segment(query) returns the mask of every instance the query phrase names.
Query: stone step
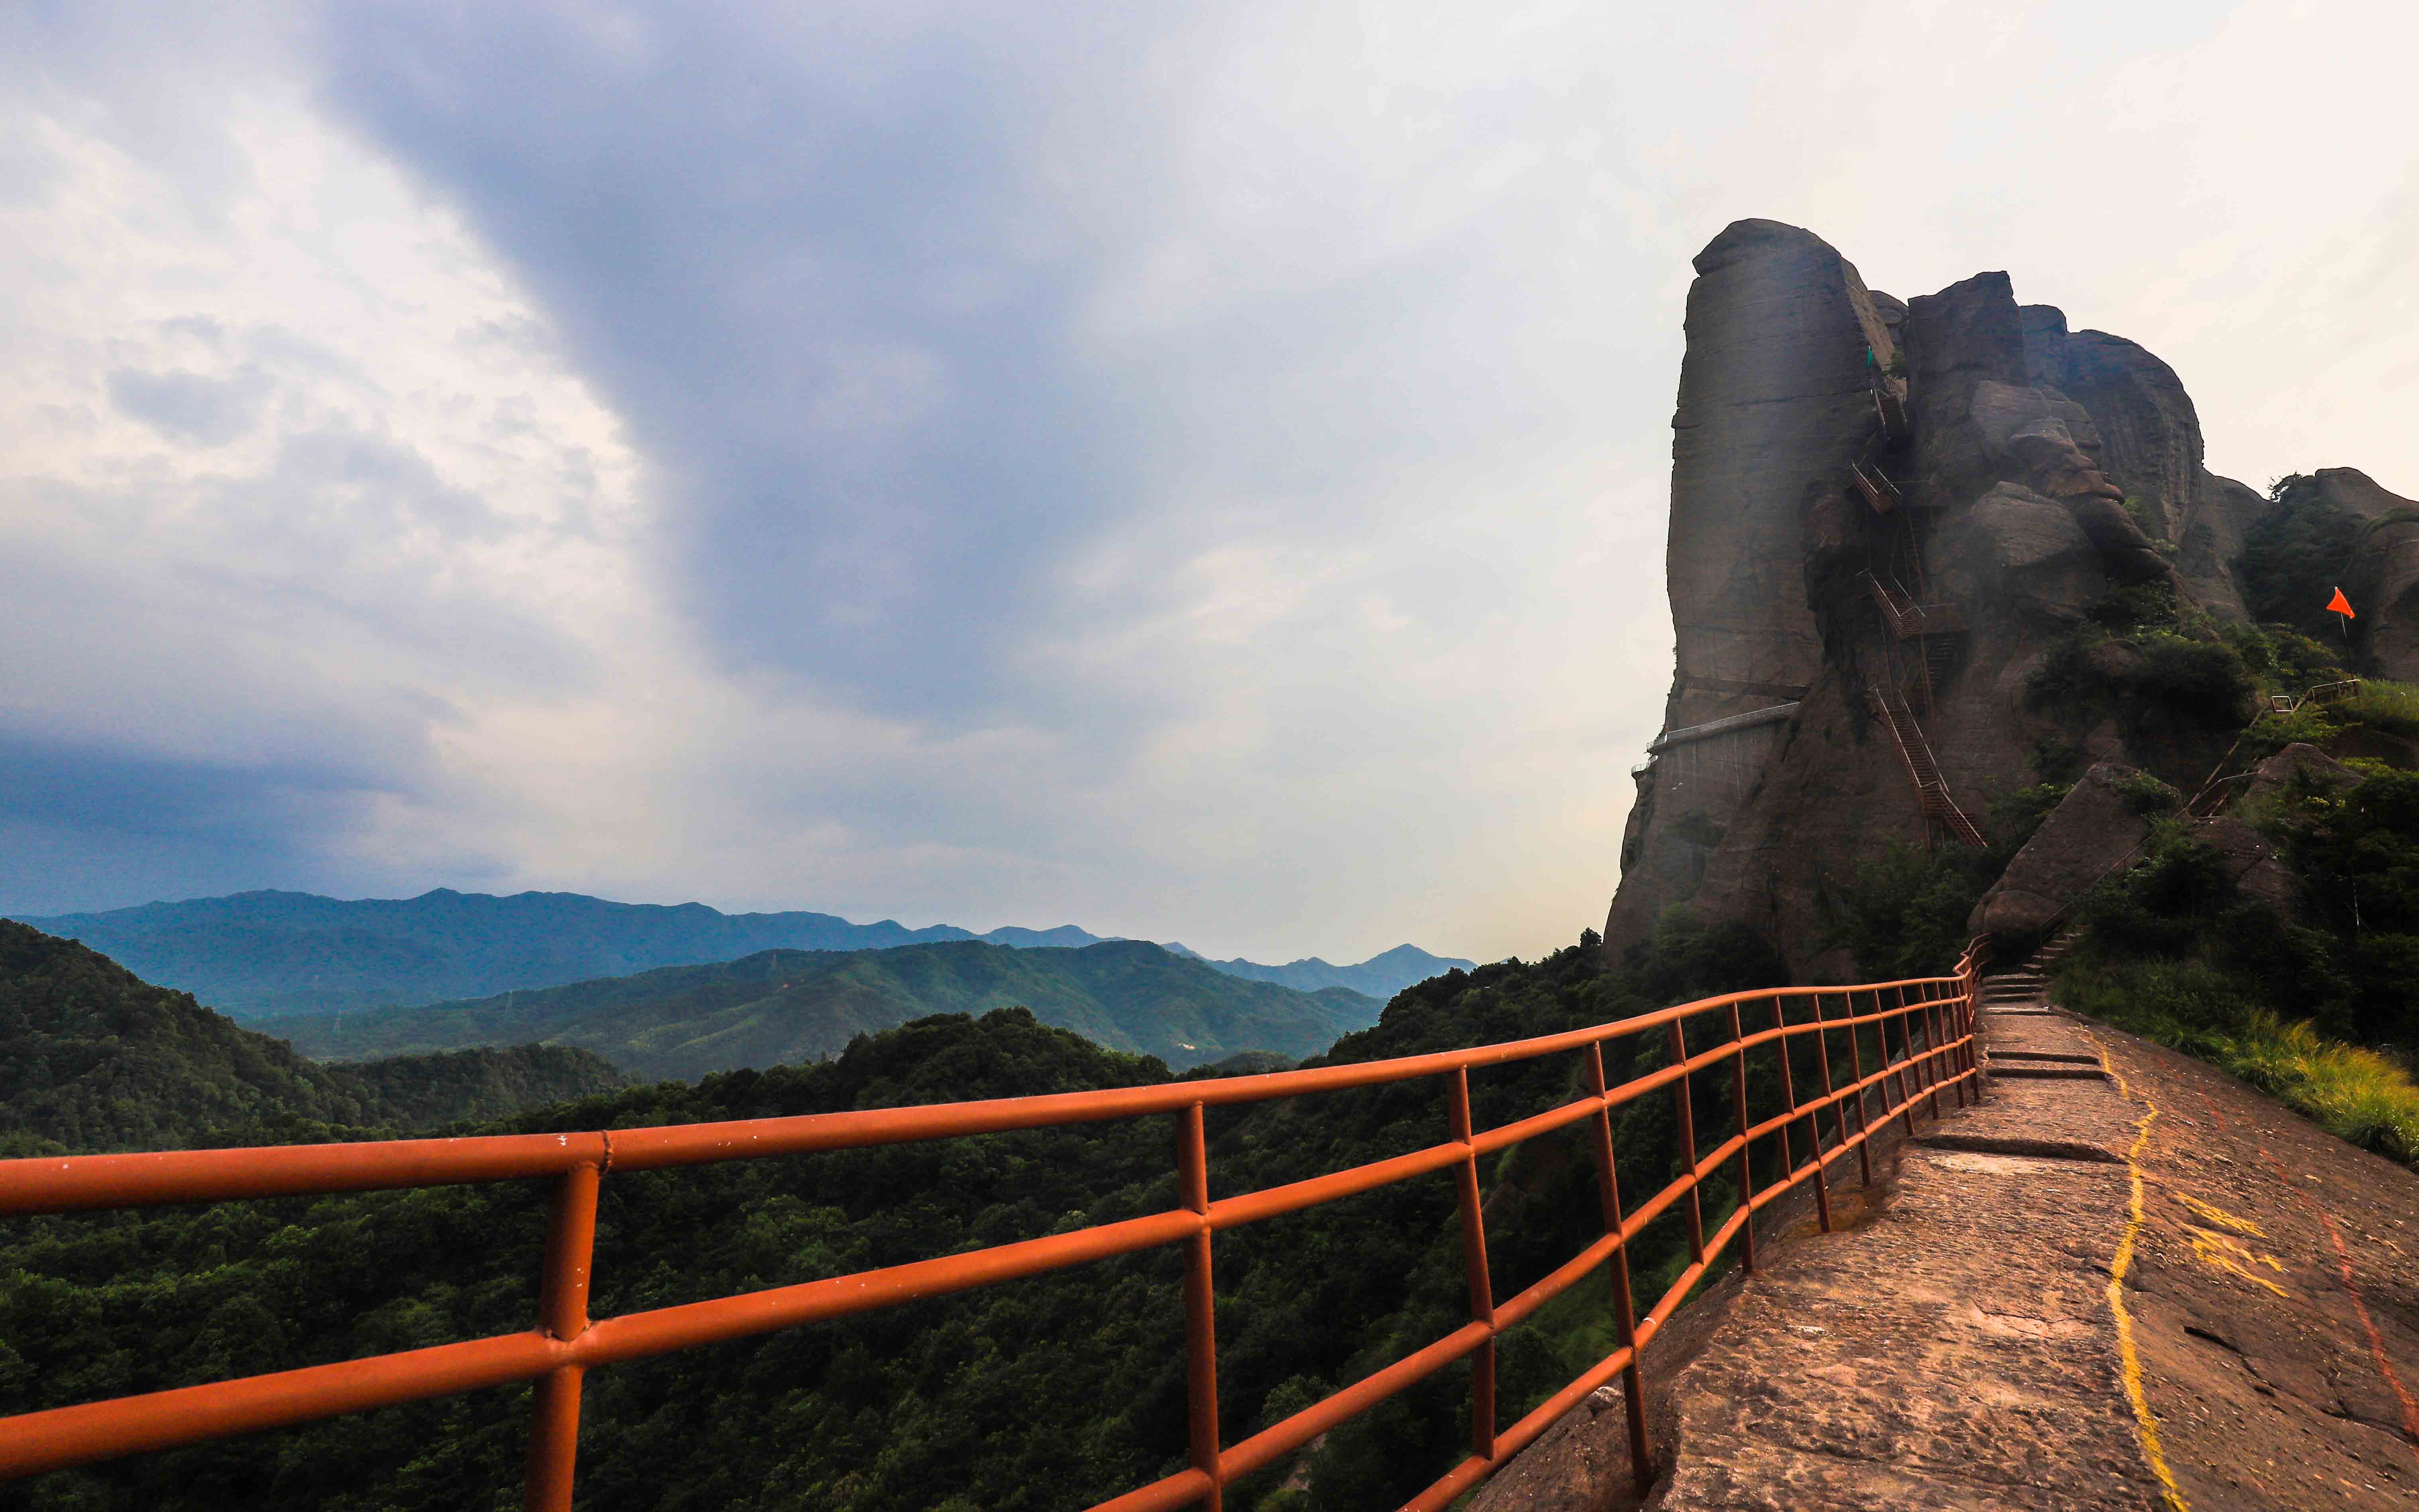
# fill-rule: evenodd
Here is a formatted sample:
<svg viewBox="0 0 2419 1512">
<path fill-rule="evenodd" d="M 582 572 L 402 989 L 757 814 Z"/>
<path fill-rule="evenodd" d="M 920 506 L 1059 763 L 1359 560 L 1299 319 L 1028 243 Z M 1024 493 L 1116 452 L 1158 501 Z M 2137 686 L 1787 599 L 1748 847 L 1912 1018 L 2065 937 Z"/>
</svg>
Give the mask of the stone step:
<svg viewBox="0 0 2419 1512">
<path fill-rule="evenodd" d="M 1994 1049 L 1986 1052 L 1988 1058 L 1995 1060 L 2077 1063 L 2097 1066 L 2101 1062 L 2096 1055 L 2082 1053 Z"/>
<path fill-rule="evenodd" d="M 1993 1078 L 2039 1079 L 2089 1079 L 2105 1081 L 2109 1079 L 2106 1072 L 2096 1066 L 2052 1064 L 2000 1065 L 1986 1067 L 1986 1073 Z"/>
</svg>

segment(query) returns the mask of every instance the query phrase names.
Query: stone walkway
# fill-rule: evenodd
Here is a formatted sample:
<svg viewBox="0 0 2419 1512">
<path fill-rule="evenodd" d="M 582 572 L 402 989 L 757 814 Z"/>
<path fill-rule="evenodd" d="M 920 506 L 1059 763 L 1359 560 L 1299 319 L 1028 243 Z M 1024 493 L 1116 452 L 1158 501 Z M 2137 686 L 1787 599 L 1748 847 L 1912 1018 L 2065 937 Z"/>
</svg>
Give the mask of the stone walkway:
<svg viewBox="0 0 2419 1512">
<path fill-rule="evenodd" d="M 2287 1161 L 2311 1176 L 2301 1186 L 2368 1193 L 2365 1209 L 2339 1203 L 2371 1268 L 2365 1331 L 2344 1288 L 2328 1285 L 2325 1226 L 2303 1213 L 2297 1259 L 2286 1259 L 2276 1238 L 2302 1193 L 2283 1182 L 2265 1199 L 2180 1168 L 2182 1157 L 2248 1179 L 2260 1160 L 2240 1133 L 2217 1149 L 2219 1106 L 2234 1108 L 2233 1125 L 2280 1142 L 2299 1120 L 2220 1075 L 2003 989 L 1985 1017 L 1986 1102 L 1931 1124 L 1897 1151 L 1895 1183 L 1879 1213 L 1854 1230 L 1771 1246 L 1757 1274 L 1730 1277 L 1680 1317 L 1704 1309 L 1691 1339 L 1677 1326 L 1660 1361 L 1650 1348 L 1649 1408 L 1663 1478 L 1645 1505 L 1664 1509 L 2057 1509 L 2405 1507 L 2419 1504 L 2419 1449 L 2395 1430 L 2399 1403 L 2378 1360 L 2419 1379 L 2419 1281 L 2396 1247 L 2396 1217 L 2419 1221 L 2419 1179 L 2301 1125 Z M 1633 1506 L 1617 1396 L 1609 1391 L 1551 1432 L 1476 1499 L 1471 1512 L 1602 1512 Z M 2305 1381 L 2282 1389 L 2299 1356 Z"/>
</svg>

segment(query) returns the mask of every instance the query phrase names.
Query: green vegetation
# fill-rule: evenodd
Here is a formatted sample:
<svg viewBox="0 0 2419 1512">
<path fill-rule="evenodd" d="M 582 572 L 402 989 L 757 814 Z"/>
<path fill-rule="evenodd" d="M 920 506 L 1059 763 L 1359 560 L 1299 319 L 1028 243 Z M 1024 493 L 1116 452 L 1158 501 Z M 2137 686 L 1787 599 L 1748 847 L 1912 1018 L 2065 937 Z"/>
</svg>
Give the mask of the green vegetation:
<svg viewBox="0 0 2419 1512">
<path fill-rule="evenodd" d="M 100 949 L 147 980 L 182 988 L 238 1018 L 315 1013 L 454 999 L 738 957 L 764 949 L 861 949 L 975 937 L 949 926 L 910 932 L 890 920 L 865 926 L 816 913 L 726 915 L 699 903 L 667 906 L 628 904 L 576 894 L 527 892 L 504 898 L 439 888 L 408 900 L 341 900 L 297 892 L 262 891 L 23 921 Z M 1069 938 L 1032 936 L 1032 943 L 1082 945 L 1093 937 L 1072 930 Z"/>
<path fill-rule="evenodd" d="M 1967 943 L 1966 923 L 1975 905 L 2070 790 L 2070 783 L 2043 783 L 1998 795 L 1988 804 L 1986 833 L 1993 842 L 1986 852 L 1950 844 L 1926 850 L 1902 845 L 1857 865 L 1844 881 L 1824 887 L 1817 894 L 1818 950 L 1847 949 L 1855 959 L 1858 980 L 1897 980 L 1950 971 Z"/>
<path fill-rule="evenodd" d="M 2270 497 L 2277 504 L 2245 532 L 2243 555 L 2236 563 L 2247 610 L 2257 623 L 2285 626 L 2304 636 L 2335 639 L 2338 628 L 2324 608 L 2346 574 L 2368 524 L 2359 516 L 2324 502 L 2315 478 L 2290 474 L 2271 485 Z"/>
<path fill-rule="evenodd" d="M 2290 862 L 2303 887 L 2297 923 L 2241 892 L 2229 860 L 2176 820 L 2161 822 L 2141 865 L 2095 889 L 2080 906 L 2088 936 L 2061 970 L 2058 986 L 2068 1006 L 2211 1060 L 2273 1093 L 2349 1141 L 2419 1165 L 2419 1091 L 2406 1065 L 2419 1036 L 2419 774 L 2363 763 L 2363 779 L 2341 789 L 2299 779 L 2248 812 Z"/>
<path fill-rule="evenodd" d="M 2091 721 L 2112 713 L 2133 732 L 2164 722 L 2190 730 L 2213 730 L 2242 725 L 2253 715 L 2259 684 L 2239 650 L 2217 631 L 2203 610 L 2179 601 L 2171 586 L 2161 581 L 2111 592 L 2090 616 L 2056 644 L 2030 680 L 2026 695 L 2030 704 Z"/>
<path fill-rule="evenodd" d="M 1249 1050 L 1298 1057 L 1324 1051 L 1341 1036 L 1375 1023 L 1379 1003 L 1338 986 L 1312 993 L 1229 975 L 1142 940 L 1103 942 L 1078 949 L 1017 949 L 974 940 L 859 951 L 768 951 L 716 964 L 686 966 L 466 1002 L 276 1021 L 306 1055 L 349 1057 L 525 1041 L 581 1046 L 647 1079 L 691 1078 L 716 1072 L 795 1062 L 837 1055 L 855 1038 L 939 1011 L 978 1013 L 1015 1005 L 1106 1046 L 1189 1068 Z"/>
<path fill-rule="evenodd" d="M 180 994 L 151 986 L 90 949 L 0 919 L 0 1153 L 23 1154 L 45 1149 L 121 1149 L 329 1136 L 331 1128 L 396 1132 L 488 1119 L 622 1085 L 627 1080 L 608 1063 L 583 1051 L 532 1046 L 413 1057 L 347 1067 L 314 1066 L 282 1041 L 243 1028 Z"/>
<path fill-rule="evenodd" d="M 1053 1509 L 1085 1505 L 1180 1467 L 1186 1443 L 1178 1256 L 1161 1250 L 840 1322 L 594 1371 L 586 1383 L 582 1505 L 596 1508 Z M 540 1182 L 0 1223 L 0 1411 L 11 1412 L 528 1327 L 547 1198 Z M 1155 1119 L 607 1178 L 600 1214 L 593 1311 L 604 1316 L 941 1255 L 1164 1210 L 1177 1202 L 1168 1121 Z M 1455 1329 L 1468 1318 L 1452 1180 L 1441 1174 L 1221 1234 L 1217 1245 L 1221 1412 L 1229 1443 Z M 270 1505 L 370 1511 L 513 1505 L 529 1393 L 512 1388 L 39 1478 L 0 1504 L 83 1512 Z M 1170 1072 L 1008 1010 L 932 1017 L 854 1041 L 837 1060 L 633 1088 L 494 1125 L 532 1132 L 763 1117 L 1163 1081 Z M 1399 994 L 1379 1022 L 1311 1064 L 1356 1061 L 1545 1034 L 1777 979 L 1772 953 L 1743 930 L 1701 930 L 1679 918 L 1610 970 L 1594 935 L 1544 960 L 1454 972 Z M 1443 1088 L 1433 1079 L 1211 1113 L 1212 1195 L 1260 1188 L 1435 1144 L 1446 1134 Z M 1287 1466 L 1229 1490 L 1230 1506 L 1394 1506 L 1457 1459 L 1466 1438 L 1467 1371 L 1455 1368 L 1329 1435 L 1308 1467 L 1309 1491 L 1274 1495 Z M 1599 1231 L 1594 1172 L 1582 1129 L 1541 1136 L 1489 1161 L 1483 1172 L 1496 1295 L 1530 1286 Z M 1612 1346 L 1609 1291 L 1592 1281 L 1533 1318 L 1499 1351 L 1506 1423 Z M 1581 1057 L 1567 1055 L 1471 1074 L 1474 1118 L 1489 1126 L 1542 1110 L 1585 1088 Z M 1667 1097 L 1628 1103 L 1615 1124 L 1623 1189 L 1633 1204 L 1678 1168 L 1678 1133 Z M 1687 1258 L 1677 1209 L 1641 1235 L 1634 1262 L 1642 1297 L 1653 1297 Z M 1737 1119 L 1727 1068 L 1695 1080 L 1701 1146 Z M 1666 1063 L 1661 1035 L 1608 1046 L 1607 1072 L 1618 1081 Z M 1749 1079 L 1750 1115 L 1778 1106 L 1777 1069 L 1764 1063 Z M 1727 1013 L 1690 1025 L 1691 1049 L 1728 1037 Z M 1709 1224 L 1735 1203 L 1719 1181 L 1706 1191 Z"/>
<path fill-rule="evenodd" d="M 2198 961 L 2128 961 L 2103 955 L 2070 967 L 2059 976 L 2061 1002 L 2080 1011 L 2198 1057 L 2270 1094 L 2338 1137 L 2419 1168 L 2419 1085 L 2407 1065 L 2392 1055 L 2330 1039 L 2307 1022 L 2287 1020 L 2255 1001 L 2239 977 Z"/>
</svg>

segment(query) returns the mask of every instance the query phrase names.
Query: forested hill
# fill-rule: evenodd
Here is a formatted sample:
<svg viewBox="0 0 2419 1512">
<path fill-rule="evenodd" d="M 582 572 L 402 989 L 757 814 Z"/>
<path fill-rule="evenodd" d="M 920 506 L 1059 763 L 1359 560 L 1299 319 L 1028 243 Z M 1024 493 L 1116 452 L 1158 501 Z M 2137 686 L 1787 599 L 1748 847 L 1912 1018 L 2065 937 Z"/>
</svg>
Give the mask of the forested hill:
<svg viewBox="0 0 2419 1512">
<path fill-rule="evenodd" d="M 579 1049 L 529 1045 L 332 1066 L 314 1065 L 279 1040 L 243 1028 L 182 993 L 153 986 L 89 948 L 0 919 L 0 1148 L 20 1155 L 46 1142 L 76 1150 L 150 1149 L 305 1135 L 310 1125 L 403 1133 L 501 1116 L 625 1085 L 628 1080 L 605 1060 Z"/>
<path fill-rule="evenodd" d="M 1150 1055 L 1179 1068 L 1209 1063 L 1249 1050 L 1304 1057 L 1377 1021 L 1380 1002 L 1338 987 L 1313 993 L 1233 977 L 1144 941 L 1103 942 L 1078 949 L 1015 949 L 976 940 L 862 951 L 765 951 L 730 963 L 679 967 L 456 1003 L 282 1019 L 276 1025 L 306 1055 L 347 1057 L 528 1041 L 584 1046 L 645 1079 L 691 1079 L 713 1072 L 792 1063 L 837 1055 L 855 1038 L 936 1012 L 975 1012 L 1017 1005 L 1112 1050 Z"/>
<path fill-rule="evenodd" d="M 578 894 L 529 892 L 501 897 L 439 888 L 412 899 L 342 900 L 295 892 L 260 891 L 82 914 L 22 918 L 21 922 L 91 945 L 148 980 L 190 991 L 217 1009 L 245 1019 L 476 998 L 512 990 L 549 987 L 670 966 L 732 961 L 764 949 L 854 950 L 976 939 L 1020 949 L 1086 947 L 1102 938 L 1071 925 L 1040 930 L 1009 927 L 979 934 L 947 924 L 911 930 L 888 919 L 864 925 L 812 911 L 728 915 L 698 903 L 670 906 L 624 903 Z M 1357 965 L 1335 966 L 1315 957 L 1271 967 L 1241 960 L 1210 963 L 1221 971 L 1311 991 L 1337 984 L 1382 1000 L 1407 985 L 1471 964 L 1402 946 Z"/>
</svg>

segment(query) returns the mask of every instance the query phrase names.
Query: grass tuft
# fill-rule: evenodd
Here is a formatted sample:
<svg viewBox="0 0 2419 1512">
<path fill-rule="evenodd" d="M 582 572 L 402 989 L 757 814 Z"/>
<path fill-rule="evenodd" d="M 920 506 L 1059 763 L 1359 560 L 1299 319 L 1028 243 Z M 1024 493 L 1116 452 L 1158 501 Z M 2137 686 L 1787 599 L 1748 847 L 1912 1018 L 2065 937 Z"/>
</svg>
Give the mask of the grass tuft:
<svg viewBox="0 0 2419 1512">
<path fill-rule="evenodd" d="M 2419 1169 L 2419 1083 L 2395 1056 L 2330 1039 L 2307 1022 L 2288 1020 L 2251 999 L 2252 984 L 2202 960 L 2119 959 L 2087 947 L 2057 976 L 2057 1000 L 2077 1011 L 2206 1060 L 2270 1095 L 2345 1141 Z"/>
</svg>

